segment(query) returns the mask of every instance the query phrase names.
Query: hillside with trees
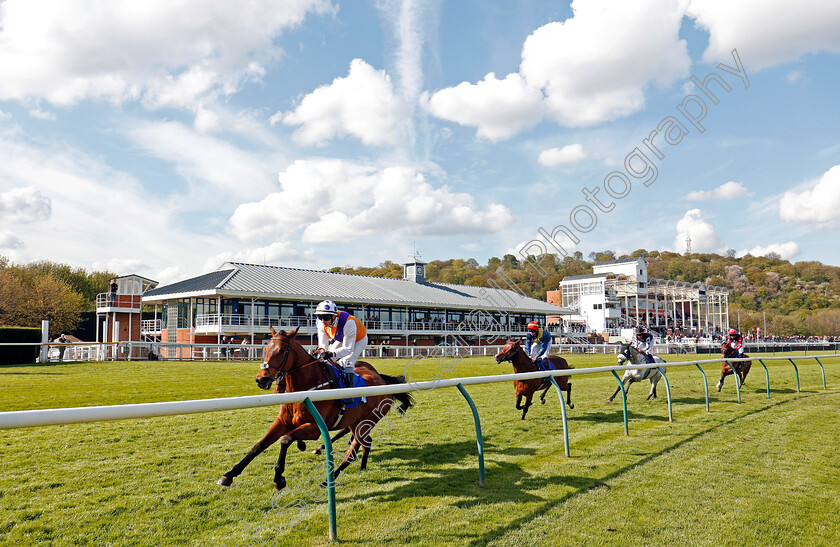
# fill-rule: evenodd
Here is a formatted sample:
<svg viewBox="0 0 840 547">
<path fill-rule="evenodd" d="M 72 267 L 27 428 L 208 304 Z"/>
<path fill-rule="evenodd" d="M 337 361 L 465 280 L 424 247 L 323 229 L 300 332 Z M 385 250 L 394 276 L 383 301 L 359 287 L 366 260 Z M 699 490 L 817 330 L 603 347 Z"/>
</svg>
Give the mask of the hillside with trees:
<svg viewBox="0 0 840 547">
<path fill-rule="evenodd" d="M 579 251 L 560 260 L 554 255 L 532 256 L 523 261 L 508 253 L 501 258 L 493 257 L 483 266 L 473 259 L 432 260 L 425 268 L 428 281 L 481 286 L 497 286 L 508 289 L 512 283 L 521 293 L 545 301 L 547 291 L 556 290 L 563 277 L 591 273 L 594 263 L 623 258 L 645 257 L 649 264 L 649 276 L 691 282 L 701 282 L 730 288 L 730 321 L 735 326 L 739 314 L 742 330 L 753 330 L 759 325 L 763 330 L 765 317 L 768 334 L 782 336 L 840 335 L 840 268 L 810 261 L 792 263 L 776 255 L 735 257 L 735 251 L 729 251 L 726 255 L 694 253 L 688 255 L 639 249 L 628 255 L 617 256 L 613 251 L 594 252 L 585 258 Z M 399 264 L 387 261 L 376 267 L 354 267 L 334 268 L 330 271 L 394 278 L 402 278 L 402 268 Z"/>
<path fill-rule="evenodd" d="M 81 321 L 83 312 L 95 310 L 95 298 L 97 294 L 107 290 L 108 281 L 116 275 L 111 272 L 87 272 L 86 270 L 48 261 L 33 262 L 25 265 L 12 263 L 7 257 L 0 256 L 0 325 L 17 326 L 40 327 L 42 319 L 50 320 L 50 335 L 55 336 L 62 332 L 72 332 Z"/>
</svg>

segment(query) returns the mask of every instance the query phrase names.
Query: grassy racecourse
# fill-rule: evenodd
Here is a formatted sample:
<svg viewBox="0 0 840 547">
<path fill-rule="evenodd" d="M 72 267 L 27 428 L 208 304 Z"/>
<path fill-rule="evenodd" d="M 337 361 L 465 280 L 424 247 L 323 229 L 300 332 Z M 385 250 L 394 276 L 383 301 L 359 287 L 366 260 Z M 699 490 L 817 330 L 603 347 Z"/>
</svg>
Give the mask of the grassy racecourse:
<svg viewBox="0 0 840 547">
<path fill-rule="evenodd" d="M 378 431 L 367 472 L 351 465 L 337 488 L 339 538 L 347 545 L 667 545 L 840 545 L 840 458 L 840 357 L 824 360 L 829 390 L 823 390 L 819 368 L 812 359 L 799 364 L 802 392 L 798 394 L 791 364 L 770 361 L 771 399 L 765 397 L 764 370 L 755 362 L 738 406 L 732 376 L 717 394 L 718 366 L 706 365 L 712 399 L 710 413 L 705 410 L 702 376 L 694 366 L 669 371 L 675 422 L 668 424 L 664 382 L 659 384 L 659 399 L 645 402 L 649 384 L 634 384 L 629 393 L 630 437 L 624 437 L 620 395 L 611 406 L 604 402 L 617 385 L 612 375 L 573 377 L 575 409 L 569 411 L 571 458 L 564 457 L 559 403 L 556 393 L 550 393 L 545 406 L 534 405 L 523 422 L 515 408 L 511 383 L 468 387 L 481 414 L 485 445 L 487 487 L 479 489 L 475 437 L 470 409 L 455 388 L 416 393 L 416 405 L 403 418 L 395 414 Z M 227 490 L 215 481 L 246 453 L 276 415 L 276 407 L 161 418 L 0 431 L 0 545 L 325 545 L 327 532 L 325 494 L 316 485 L 324 459 L 290 449 L 286 476 L 291 487 L 276 497 L 271 481 L 278 447 L 257 458 Z M 255 394 L 256 362 L 124 362 L 0 367 L 0 411 L 188 399 Z M 447 377 L 507 373 L 512 368 L 483 357 L 460 361 Z M 613 356 L 570 356 L 569 361 L 578 368 L 616 363 Z M 433 379 L 438 363 L 428 359 L 411 368 L 415 379 Z M 388 374 L 402 374 L 405 360 L 372 360 L 375 367 Z"/>
</svg>

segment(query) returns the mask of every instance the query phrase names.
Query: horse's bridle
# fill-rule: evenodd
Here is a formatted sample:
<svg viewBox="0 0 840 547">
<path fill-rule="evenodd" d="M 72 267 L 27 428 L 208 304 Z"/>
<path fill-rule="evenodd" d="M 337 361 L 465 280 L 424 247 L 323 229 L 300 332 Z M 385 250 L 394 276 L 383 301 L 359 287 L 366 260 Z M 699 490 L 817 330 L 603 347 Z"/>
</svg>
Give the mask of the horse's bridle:
<svg viewBox="0 0 840 547">
<path fill-rule="evenodd" d="M 498 358 L 498 355 L 502 355 L 502 359 L 499 362 L 503 361 L 512 360 L 513 356 L 515 352 L 515 345 L 512 350 L 513 351 L 508 352 L 504 351 L 506 346 L 504 346 L 497 356 Z"/>
<path fill-rule="evenodd" d="M 296 371 L 320 361 L 313 358 L 313 361 L 291 368 L 288 370 L 283 370 L 288 360 L 291 353 L 291 345 L 287 342 L 284 348 L 277 351 L 284 351 L 283 360 L 277 367 L 273 367 L 268 361 L 264 361 L 260 366 L 260 370 L 267 370 L 271 375 L 271 369 L 275 369 L 277 372 L 272 378 L 272 383 L 276 382 L 280 383 L 284 381 L 286 376 L 291 374 Z"/>
</svg>

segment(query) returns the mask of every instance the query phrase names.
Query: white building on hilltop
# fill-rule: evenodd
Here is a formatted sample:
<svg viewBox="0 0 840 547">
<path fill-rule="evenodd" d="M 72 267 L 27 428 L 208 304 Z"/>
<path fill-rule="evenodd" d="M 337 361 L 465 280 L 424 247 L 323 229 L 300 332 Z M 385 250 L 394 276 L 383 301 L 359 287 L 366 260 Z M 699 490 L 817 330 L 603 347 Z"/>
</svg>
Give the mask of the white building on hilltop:
<svg viewBox="0 0 840 547">
<path fill-rule="evenodd" d="M 596 263 L 591 274 L 565 277 L 559 284 L 562 306 L 577 311 L 568 320 L 574 330 L 574 324 L 590 332 L 618 335 L 622 328 L 632 328 L 642 325 L 662 335 L 670 333 L 686 336 L 706 336 L 725 333 L 729 329 L 728 308 L 728 289 L 723 287 L 654 278 L 648 278 L 647 263 L 644 257 Z"/>
</svg>

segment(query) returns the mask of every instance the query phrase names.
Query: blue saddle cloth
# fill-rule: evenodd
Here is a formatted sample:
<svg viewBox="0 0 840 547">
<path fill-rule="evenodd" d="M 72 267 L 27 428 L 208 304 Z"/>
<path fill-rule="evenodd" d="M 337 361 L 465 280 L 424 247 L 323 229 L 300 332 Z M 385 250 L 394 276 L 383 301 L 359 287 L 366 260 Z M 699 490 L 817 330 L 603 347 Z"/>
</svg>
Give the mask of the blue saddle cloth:
<svg viewBox="0 0 840 547">
<path fill-rule="evenodd" d="M 349 409 L 359 405 L 367 401 L 367 397 L 358 397 L 356 398 L 342 399 L 338 400 L 344 405 L 345 409 Z M 332 364 L 328 364 L 333 370 L 341 387 L 344 388 L 348 387 L 346 384 L 346 377 L 342 368 Z M 352 387 L 366 387 L 366 381 L 359 375 L 354 372 L 354 382 Z"/>
<path fill-rule="evenodd" d="M 554 366 L 551 361 L 546 358 L 541 357 L 536 360 L 536 364 L 539 370 L 542 371 L 555 370 Z"/>
</svg>

